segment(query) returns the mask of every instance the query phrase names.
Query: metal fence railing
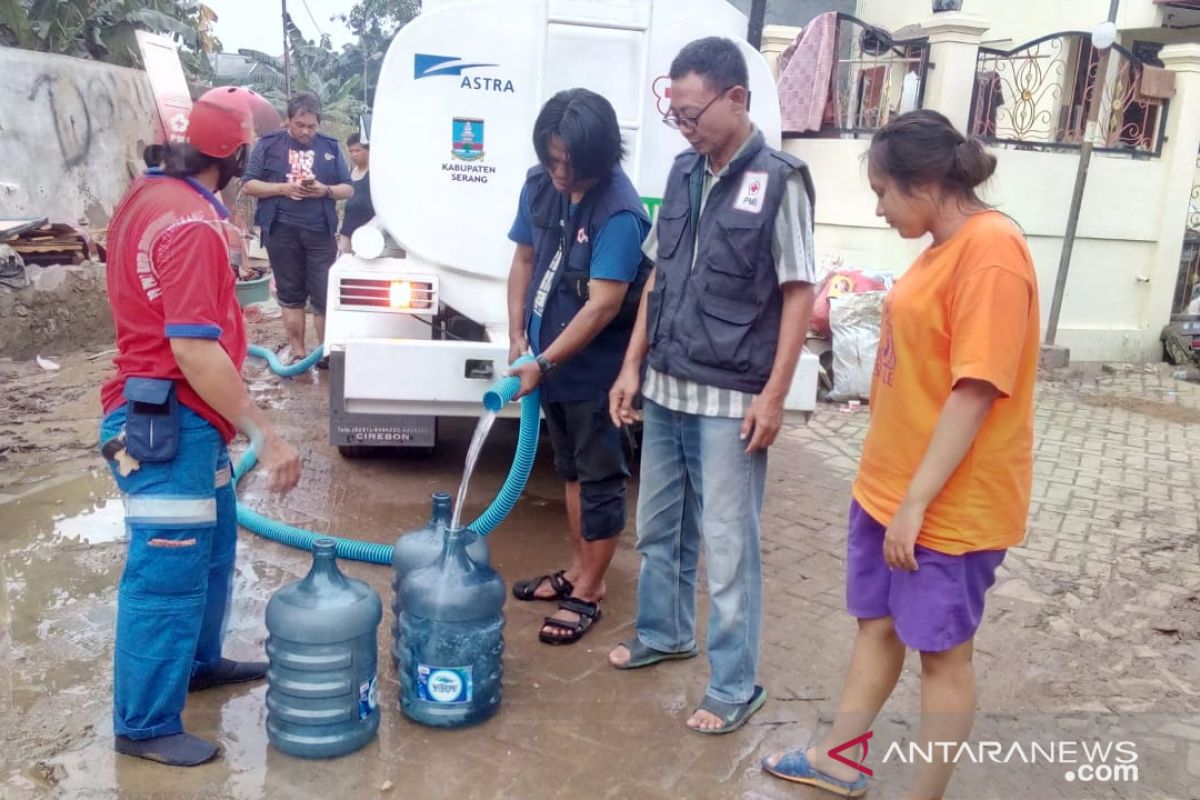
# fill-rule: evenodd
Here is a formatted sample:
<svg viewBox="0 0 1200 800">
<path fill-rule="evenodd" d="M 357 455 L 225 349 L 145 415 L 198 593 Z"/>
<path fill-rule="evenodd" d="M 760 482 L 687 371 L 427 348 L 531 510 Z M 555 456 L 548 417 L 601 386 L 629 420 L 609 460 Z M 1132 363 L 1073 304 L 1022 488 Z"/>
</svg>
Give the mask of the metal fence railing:
<svg viewBox="0 0 1200 800">
<path fill-rule="evenodd" d="M 929 46 L 926 38 L 898 38 L 886 29 L 871 25 L 849 14 L 839 13 L 834 38 L 834 56 L 820 130 L 785 136 L 867 136 L 885 125 L 895 114 L 921 107 L 924 96 L 929 59 Z"/>
<path fill-rule="evenodd" d="M 1095 121 L 1093 144 L 1098 151 L 1122 152 L 1149 157 L 1160 156 L 1169 102 L 1145 95 L 1142 88 L 1147 63 L 1118 44 L 1103 52 L 1092 46 L 1089 33 L 1065 32 L 1045 36 L 1008 51 L 980 47 L 970 117 L 970 132 L 992 143 L 1031 149 L 1078 149 L 1088 134 L 1089 122 Z"/>
<path fill-rule="evenodd" d="M 870 25 L 851 15 L 839 14 L 835 44 L 835 60 L 830 89 L 830 101 L 822 131 L 860 134 L 871 133 L 887 124 L 893 115 L 921 107 L 929 62 L 929 46 L 926 38 L 897 39 L 887 30 Z"/>
</svg>

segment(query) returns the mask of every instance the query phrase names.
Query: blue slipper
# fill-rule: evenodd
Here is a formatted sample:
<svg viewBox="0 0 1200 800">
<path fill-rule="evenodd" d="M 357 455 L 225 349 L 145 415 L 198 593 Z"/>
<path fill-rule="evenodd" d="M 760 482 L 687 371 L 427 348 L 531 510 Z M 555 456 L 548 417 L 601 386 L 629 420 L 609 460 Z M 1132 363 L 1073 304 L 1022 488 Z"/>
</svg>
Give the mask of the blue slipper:
<svg viewBox="0 0 1200 800">
<path fill-rule="evenodd" d="M 722 719 L 724 724 L 720 727 L 711 729 L 693 728 L 689 727 L 693 732 L 710 735 L 719 735 L 733 732 L 745 725 L 749 718 L 765 704 L 766 696 L 765 688 L 759 686 L 755 686 L 751 699 L 744 703 L 731 703 L 718 700 L 706 695 L 698 708 L 708 712 Z"/>
<path fill-rule="evenodd" d="M 765 757 L 762 762 L 763 770 L 779 778 L 789 781 L 813 786 L 844 797 L 854 798 L 863 796 L 866 792 L 868 784 L 867 777 L 861 773 L 854 782 L 841 781 L 814 769 L 807 760 L 806 747 L 788 752 L 772 767 Z"/>
</svg>

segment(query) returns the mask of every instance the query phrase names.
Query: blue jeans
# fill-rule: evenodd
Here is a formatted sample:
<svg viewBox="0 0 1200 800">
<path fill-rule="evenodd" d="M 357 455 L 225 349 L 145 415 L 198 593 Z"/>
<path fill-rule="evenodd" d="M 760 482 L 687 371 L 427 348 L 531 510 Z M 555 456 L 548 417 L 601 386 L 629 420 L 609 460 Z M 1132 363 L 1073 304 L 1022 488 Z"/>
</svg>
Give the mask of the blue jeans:
<svg viewBox="0 0 1200 800">
<path fill-rule="evenodd" d="M 123 478 L 112 461 L 108 465 L 124 497 L 129 543 L 126 563 L 119 587 L 114 662 L 114 730 L 117 735 L 145 739 L 183 732 L 181 717 L 190 676 L 214 669 L 220 661 L 222 640 L 231 591 L 237 532 L 236 507 L 227 448 L 217 429 L 189 409 L 182 408 L 179 453 L 171 462 L 144 464 Z M 101 426 L 101 444 L 120 434 L 127 415 L 123 406 L 106 417 Z"/>
<path fill-rule="evenodd" d="M 646 400 L 637 525 L 637 548 L 643 557 L 638 587 L 637 637 L 643 644 L 661 651 L 682 652 L 695 647 L 696 573 L 703 539 L 710 599 L 707 647 L 711 673 L 707 694 L 715 699 L 736 704 L 749 701 L 754 689 L 759 652 L 762 611 L 762 576 L 760 542 L 760 521 L 767 464 L 766 452 L 745 453 L 746 442 L 739 439 L 742 420 L 711 417 L 675 412 Z"/>
</svg>

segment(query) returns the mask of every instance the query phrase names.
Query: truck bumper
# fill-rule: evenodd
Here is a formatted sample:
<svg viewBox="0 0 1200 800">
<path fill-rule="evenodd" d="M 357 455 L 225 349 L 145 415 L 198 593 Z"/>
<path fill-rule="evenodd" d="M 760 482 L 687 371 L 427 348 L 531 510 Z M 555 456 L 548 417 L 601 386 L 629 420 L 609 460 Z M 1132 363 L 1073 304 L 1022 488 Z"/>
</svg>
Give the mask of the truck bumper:
<svg viewBox="0 0 1200 800">
<path fill-rule="evenodd" d="M 347 409 L 345 392 L 346 378 L 346 353 L 334 350 L 330 355 L 329 371 L 330 381 L 330 443 L 335 446 L 378 446 L 432 448 L 436 443 L 436 417 L 426 415 L 356 412 Z"/>
</svg>

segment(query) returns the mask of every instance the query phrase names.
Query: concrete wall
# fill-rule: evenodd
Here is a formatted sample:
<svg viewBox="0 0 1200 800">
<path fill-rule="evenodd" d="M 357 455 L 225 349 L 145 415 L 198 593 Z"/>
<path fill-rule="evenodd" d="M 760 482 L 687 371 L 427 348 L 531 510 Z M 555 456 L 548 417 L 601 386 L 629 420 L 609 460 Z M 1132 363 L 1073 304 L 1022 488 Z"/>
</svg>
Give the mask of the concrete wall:
<svg viewBox="0 0 1200 800">
<path fill-rule="evenodd" d="M 1137 158 L 1098 152 L 1092 160 L 1056 341 L 1070 348 L 1076 360 L 1153 361 L 1161 356 L 1159 334 L 1171 311 L 1200 145 L 1200 44 L 1176 44 L 1165 47 L 1159 57 L 1176 75 L 1176 90 L 1167 119 L 1166 142 L 1159 157 Z M 784 147 L 810 164 L 817 188 L 816 233 L 818 255 L 822 260 L 839 259 L 848 266 L 903 272 L 928 241 L 904 242 L 874 215 L 876 201 L 869 188 L 862 157 L 868 146 L 866 139 L 838 138 L 789 139 Z M 1079 157 L 1078 151 L 1037 152 L 997 146 L 998 169 L 984 197 L 1023 226 L 1037 270 L 1042 298 L 1043 326 L 1048 318 Z M 964 129 L 973 89 L 979 41 L 991 38 L 988 20 L 965 13 L 925 15 L 923 28 L 930 41 L 932 69 L 924 98 L 924 107 L 938 109 Z"/>
<path fill-rule="evenodd" d="M 1136 161 L 1096 153 L 1092 162 L 1063 310 L 1059 340 L 1069 345 L 1076 360 L 1156 360 L 1158 331 L 1170 309 L 1159 308 L 1155 288 L 1174 282 L 1174 272 L 1158 273 L 1159 229 L 1165 206 L 1176 200 L 1165 191 L 1166 165 L 1161 161 Z M 865 140 L 791 139 L 784 148 L 807 161 L 812 170 L 818 194 L 816 240 L 818 259 L 840 258 L 848 266 L 902 273 L 929 241 L 904 241 L 874 214 L 876 200 L 869 187 L 863 157 L 869 143 Z M 1043 326 L 1047 318 L 1063 241 L 1078 155 L 1073 153 L 1041 153 L 995 148 L 999 165 L 983 197 L 1023 227 L 1038 272 Z"/>
<path fill-rule="evenodd" d="M 140 157 L 144 146 L 154 141 L 158 115 L 148 80 L 144 72 L 89 61 L 12 48 L 0 48 L 0 195 L 0 216 L 45 216 L 54 220 L 73 221 L 86 218 L 93 226 L 104 226 L 133 176 L 145 168 Z"/>
</svg>

